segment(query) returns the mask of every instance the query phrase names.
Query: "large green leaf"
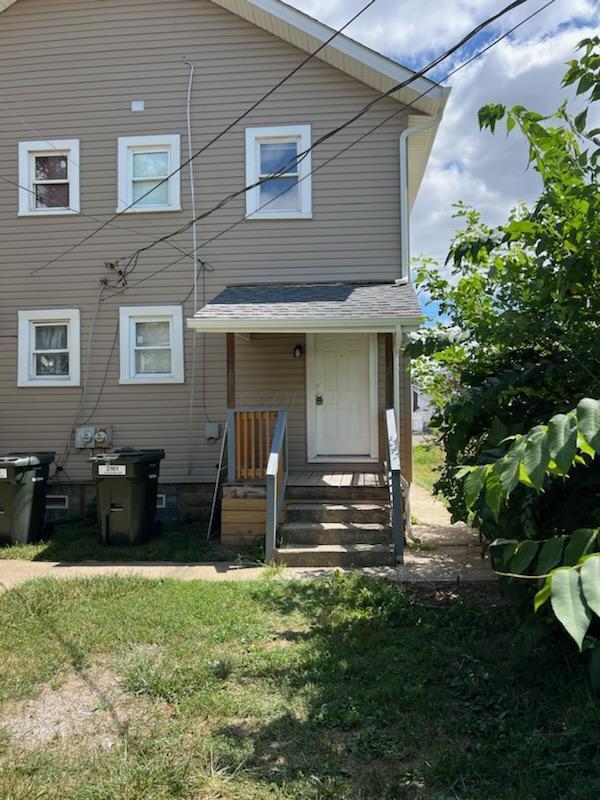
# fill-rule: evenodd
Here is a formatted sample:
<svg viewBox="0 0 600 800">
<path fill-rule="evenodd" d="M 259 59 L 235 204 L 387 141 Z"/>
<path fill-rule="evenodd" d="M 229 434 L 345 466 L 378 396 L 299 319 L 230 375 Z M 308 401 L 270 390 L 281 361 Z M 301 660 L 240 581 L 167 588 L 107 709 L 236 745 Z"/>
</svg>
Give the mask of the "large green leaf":
<svg viewBox="0 0 600 800">
<path fill-rule="evenodd" d="M 554 613 L 567 632 L 575 641 L 581 651 L 591 621 L 592 615 L 584 597 L 579 573 L 575 569 L 561 568 L 553 574 L 551 582 L 551 603 Z"/>
<path fill-rule="evenodd" d="M 523 460 L 523 466 L 532 486 L 538 490 L 542 488 L 547 466 L 550 460 L 550 453 L 548 448 L 547 433 L 547 428 L 544 426 L 536 426 L 529 434 L 526 442 Z"/>
<path fill-rule="evenodd" d="M 466 478 L 464 484 L 464 495 L 467 508 L 472 509 L 479 498 L 487 475 L 487 467 L 476 467 Z"/>
<path fill-rule="evenodd" d="M 509 566 L 509 571 L 519 574 L 523 574 L 531 564 L 538 553 L 539 547 L 539 542 L 529 540 L 525 540 L 517 545 L 515 552 L 510 561 Z"/>
<path fill-rule="evenodd" d="M 583 564 L 580 572 L 583 591 L 587 604 L 596 615 L 600 616 L 600 554 L 595 554 L 588 557 Z"/>
<path fill-rule="evenodd" d="M 572 535 L 566 546 L 563 561 L 564 565 L 569 566 L 575 566 L 583 556 L 594 551 L 596 547 L 598 530 L 590 529 L 578 529 Z"/>
<path fill-rule="evenodd" d="M 584 398 L 579 404 L 577 408 L 577 419 L 580 432 L 588 443 L 596 452 L 600 451 L 600 401 L 588 398 Z"/>
<path fill-rule="evenodd" d="M 497 475 L 506 498 L 508 497 L 519 481 L 519 472 L 521 460 L 523 452 L 524 443 L 517 446 L 513 446 L 504 457 L 498 460 L 494 466 Z"/>
<path fill-rule="evenodd" d="M 562 537 L 554 537 L 544 542 L 541 549 L 536 568 L 536 574 L 543 575 L 547 574 L 561 563 L 566 540 Z"/>
<path fill-rule="evenodd" d="M 519 543 L 515 540 L 501 539 L 501 538 L 494 541 L 490 546 L 489 551 L 493 569 L 499 571 L 508 571 L 508 565 Z"/>
<path fill-rule="evenodd" d="M 577 437 L 578 429 L 577 418 L 569 413 L 569 415 L 559 414 L 552 418 L 548 426 L 547 442 L 551 459 L 555 462 L 563 474 L 566 474 L 570 469 L 577 451 Z"/>
<path fill-rule="evenodd" d="M 494 471 L 490 471 L 487 475 L 485 486 L 486 491 L 485 496 L 486 503 L 494 515 L 496 519 L 498 518 L 502 504 L 505 498 L 504 492 L 498 476 Z"/>
</svg>

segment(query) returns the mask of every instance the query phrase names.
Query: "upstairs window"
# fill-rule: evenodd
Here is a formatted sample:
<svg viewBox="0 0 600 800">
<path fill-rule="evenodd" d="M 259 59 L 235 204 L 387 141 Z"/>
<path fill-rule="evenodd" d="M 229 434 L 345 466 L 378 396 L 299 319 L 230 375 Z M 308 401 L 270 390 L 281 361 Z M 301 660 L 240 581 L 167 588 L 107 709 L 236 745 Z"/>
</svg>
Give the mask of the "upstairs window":
<svg viewBox="0 0 600 800">
<path fill-rule="evenodd" d="M 151 136 L 129 137 L 118 138 L 118 212 L 127 210 L 127 213 L 174 211 L 180 210 L 180 173 L 170 176 L 180 165 L 180 135 L 157 137 Z"/>
<path fill-rule="evenodd" d="M 138 307 L 120 307 L 120 384 L 184 383 L 183 330 L 183 314 L 181 306 L 158 306 Z"/>
<path fill-rule="evenodd" d="M 48 140 L 48 141 L 19 142 L 19 215 L 45 215 L 79 213 L 80 209 L 79 192 L 79 140 Z"/>
<path fill-rule="evenodd" d="M 298 160 L 298 156 L 311 146 L 311 126 L 284 126 L 268 128 L 252 128 L 246 130 L 246 173 L 247 185 L 251 185 L 259 181 L 264 181 L 261 185 L 247 192 L 247 218 L 278 219 L 310 218 L 312 214 L 311 153 Z"/>
<path fill-rule="evenodd" d="M 80 319 L 78 310 L 53 310 L 27 310 L 18 312 L 18 386 L 80 386 Z"/>
</svg>

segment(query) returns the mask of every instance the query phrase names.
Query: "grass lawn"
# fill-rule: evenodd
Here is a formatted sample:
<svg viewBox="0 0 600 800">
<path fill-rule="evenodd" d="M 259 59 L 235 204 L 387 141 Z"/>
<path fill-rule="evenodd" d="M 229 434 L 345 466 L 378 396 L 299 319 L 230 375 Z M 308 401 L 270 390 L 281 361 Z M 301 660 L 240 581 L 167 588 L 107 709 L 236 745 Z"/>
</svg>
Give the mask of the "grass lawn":
<svg viewBox="0 0 600 800">
<path fill-rule="evenodd" d="M 510 609 L 470 605 L 447 593 L 412 594 L 357 575 L 313 582 L 262 581 L 236 584 L 150 582 L 139 578 L 33 582 L 0 596 L 0 720 L 0 797 L 4 800 L 289 800 L 587 800 L 600 796 L 600 705 L 591 698 L 578 659 L 568 659 L 556 643 L 521 659 L 513 643 L 515 619 Z"/>
<path fill-rule="evenodd" d="M 235 559 L 236 555 L 232 550 L 221 547 L 218 542 L 206 543 L 206 524 L 201 522 L 179 523 L 163 523 L 162 535 L 151 539 L 145 545 L 127 547 L 123 546 L 105 546 L 99 540 L 98 526 L 92 522 L 78 521 L 58 524 L 53 538 L 48 541 L 24 545 L 0 545 L 0 559 L 22 559 L 38 561 L 59 561 L 74 562 L 86 560 L 105 561 L 156 561 L 179 562 L 225 561 Z M 260 557 L 259 547 L 255 552 L 245 551 L 241 554 L 252 561 Z"/>
<path fill-rule="evenodd" d="M 420 486 L 432 492 L 434 483 L 439 479 L 439 474 L 437 470 L 443 463 L 443 451 L 435 442 L 429 441 L 414 446 L 413 453 L 413 477 L 415 482 Z"/>
</svg>

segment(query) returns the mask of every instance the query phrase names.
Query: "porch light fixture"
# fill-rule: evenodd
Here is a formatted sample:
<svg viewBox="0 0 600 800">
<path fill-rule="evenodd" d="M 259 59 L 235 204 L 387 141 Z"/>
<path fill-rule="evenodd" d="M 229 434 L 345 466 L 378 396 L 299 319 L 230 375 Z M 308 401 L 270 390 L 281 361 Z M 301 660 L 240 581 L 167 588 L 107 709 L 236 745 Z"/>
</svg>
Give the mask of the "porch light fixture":
<svg viewBox="0 0 600 800">
<path fill-rule="evenodd" d="M 302 345 L 298 344 L 294 349 L 294 350 L 293 354 L 295 359 L 302 359 L 304 354 L 304 349 Z"/>
</svg>

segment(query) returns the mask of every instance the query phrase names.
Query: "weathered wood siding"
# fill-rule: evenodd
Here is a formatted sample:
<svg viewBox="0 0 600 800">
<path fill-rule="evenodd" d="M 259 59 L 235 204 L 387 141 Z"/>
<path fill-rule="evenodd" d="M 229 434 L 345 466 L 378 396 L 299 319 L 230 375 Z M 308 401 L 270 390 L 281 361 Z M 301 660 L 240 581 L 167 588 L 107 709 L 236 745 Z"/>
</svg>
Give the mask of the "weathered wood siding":
<svg viewBox="0 0 600 800">
<path fill-rule="evenodd" d="M 189 257 L 153 278 L 114 297 L 107 291 L 95 315 L 100 280 L 108 275 L 104 265 L 189 220 L 190 212 L 188 169 L 182 175 L 182 213 L 126 214 L 84 245 L 35 275 L 30 272 L 93 230 L 99 224 L 82 214 L 107 219 L 116 209 L 116 145 L 118 136 L 180 133 L 183 153 L 187 152 L 186 124 L 187 58 L 197 66 L 193 94 L 193 146 L 198 149 L 304 58 L 305 54 L 206 0 L 20 0 L 0 15 L 0 98 L 19 119 L 0 106 L 0 175 L 18 181 L 17 149 L 19 140 L 73 138 L 80 139 L 81 216 L 17 217 L 17 188 L 0 180 L 0 450 L 38 448 L 65 451 L 73 425 L 92 414 L 95 422 L 112 424 L 115 446 L 164 447 L 167 452 L 161 475 L 167 481 L 205 481 L 213 478 L 218 449 L 204 440 L 204 420 L 226 420 L 225 336 L 210 336 L 198 344 L 191 416 L 192 334 L 186 330 L 186 384 L 170 386 L 118 386 L 118 305 L 180 304 L 191 290 L 192 268 Z M 403 114 L 313 177 L 313 220 L 246 221 L 200 253 L 208 263 L 204 296 L 208 300 L 230 283 L 397 278 L 400 258 L 398 137 L 407 120 Z M 240 125 L 195 162 L 195 182 L 200 212 L 245 183 L 244 127 L 256 125 L 311 124 L 315 138 L 348 117 L 376 95 L 371 89 L 315 59 Z M 17 388 L 17 310 L 29 308 L 80 308 L 81 316 L 82 375 L 88 379 L 85 398 L 78 388 Z M 238 370 L 263 370 L 258 382 L 283 400 L 299 397 L 304 391 L 303 365 L 289 358 L 289 341 L 280 336 L 271 357 L 280 359 L 281 369 L 274 370 L 271 360 L 243 362 L 248 348 L 239 347 Z M 313 153 L 315 167 L 398 107 L 391 100 L 380 103 L 364 119 Z M 245 205 L 241 197 L 199 225 L 199 241 L 207 239 L 243 217 Z M 180 254 L 169 246 L 161 246 L 142 256 L 130 283 L 147 276 Z M 300 412 L 291 419 L 291 453 L 295 465 L 304 459 L 304 422 Z M 72 453 L 67 464 L 67 478 L 76 481 L 90 477 L 84 454 Z M 129 111 L 133 98 L 146 101 L 143 114 Z M 177 238 L 178 247 L 191 250 L 190 233 Z M 194 313 L 188 300 L 183 315 Z M 87 341 L 96 315 L 90 349 Z"/>
</svg>

